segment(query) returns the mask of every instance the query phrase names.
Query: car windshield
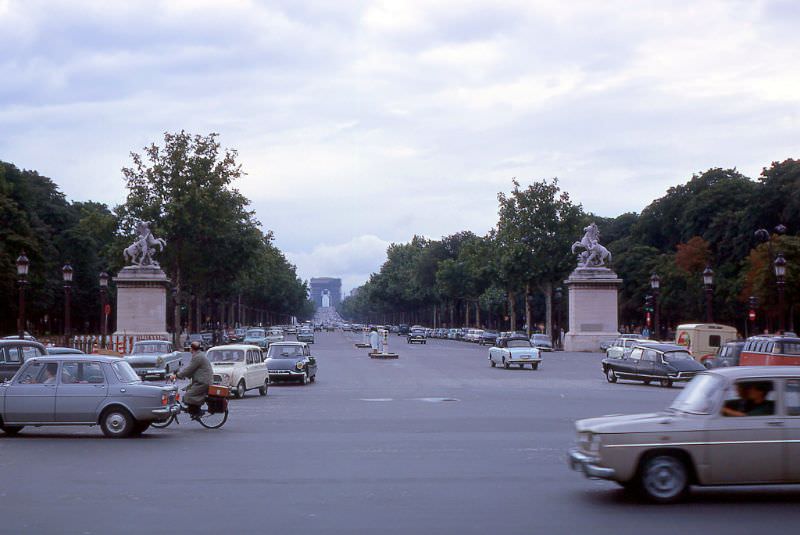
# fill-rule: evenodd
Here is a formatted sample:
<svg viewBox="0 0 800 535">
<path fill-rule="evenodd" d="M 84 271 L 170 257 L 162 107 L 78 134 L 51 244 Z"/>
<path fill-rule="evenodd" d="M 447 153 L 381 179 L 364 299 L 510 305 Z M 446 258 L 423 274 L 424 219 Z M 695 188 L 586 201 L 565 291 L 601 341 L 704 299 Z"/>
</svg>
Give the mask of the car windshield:
<svg viewBox="0 0 800 535">
<path fill-rule="evenodd" d="M 154 354 L 165 353 L 169 352 L 168 344 L 160 343 L 154 343 L 151 342 L 147 343 L 137 343 L 134 345 L 133 354 Z"/>
<path fill-rule="evenodd" d="M 548 336 L 544 334 L 534 334 L 533 337 L 534 340 L 537 341 L 549 342 L 550 341 Z"/>
<path fill-rule="evenodd" d="M 712 410 L 717 399 L 722 394 L 724 381 L 719 377 L 712 374 L 700 374 L 690 381 L 680 394 L 676 397 L 669 409 L 695 414 L 709 414 Z"/>
<path fill-rule="evenodd" d="M 127 361 L 120 361 L 112 363 L 112 368 L 119 381 L 122 383 L 134 383 L 142 381 Z"/>
<path fill-rule="evenodd" d="M 412 329 L 411 332 L 412 334 L 423 335 L 424 335 L 425 331 L 422 329 Z"/>
<path fill-rule="evenodd" d="M 283 335 L 283 331 L 279 329 L 273 329 L 269 331 L 269 335 L 274 336 L 281 336 Z"/>
<path fill-rule="evenodd" d="M 303 356 L 303 348 L 300 346 L 282 346 L 274 344 L 270 346 L 268 353 L 268 358 L 294 358 Z"/>
<path fill-rule="evenodd" d="M 262 329 L 252 329 L 247 331 L 246 336 L 252 338 L 263 338 L 265 335 L 265 331 Z"/>
<path fill-rule="evenodd" d="M 244 362 L 244 350 L 222 349 L 217 349 L 208 352 L 207 355 L 208 360 L 212 363 L 231 362 Z"/>
<path fill-rule="evenodd" d="M 526 340 L 519 340 L 513 339 L 507 341 L 507 348 L 531 348 L 531 343 Z"/>
<path fill-rule="evenodd" d="M 693 358 L 691 354 L 685 351 L 669 351 L 664 353 L 664 358 L 667 362 L 671 362 L 688 360 L 692 360 Z"/>
</svg>

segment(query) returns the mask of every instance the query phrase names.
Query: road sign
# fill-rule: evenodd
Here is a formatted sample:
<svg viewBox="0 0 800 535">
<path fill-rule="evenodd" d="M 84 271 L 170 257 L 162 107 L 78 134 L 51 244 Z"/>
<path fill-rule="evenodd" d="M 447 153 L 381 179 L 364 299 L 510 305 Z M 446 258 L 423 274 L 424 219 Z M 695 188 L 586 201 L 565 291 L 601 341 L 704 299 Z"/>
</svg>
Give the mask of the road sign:
<svg viewBox="0 0 800 535">
<path fill-rule="evenodd" d="M 748 316 L 750 321 L 755 321 L 756 319 L 756 314 L 755 310 L 750 310 Z"/>
</svg>

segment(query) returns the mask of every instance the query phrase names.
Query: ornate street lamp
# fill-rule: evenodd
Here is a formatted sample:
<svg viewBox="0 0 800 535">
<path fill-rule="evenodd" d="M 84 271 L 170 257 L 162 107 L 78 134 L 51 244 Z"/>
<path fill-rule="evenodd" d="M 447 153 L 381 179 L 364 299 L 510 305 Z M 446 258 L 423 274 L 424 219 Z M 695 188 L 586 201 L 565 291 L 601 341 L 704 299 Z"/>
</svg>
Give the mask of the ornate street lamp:
<svg viewBox="0 0 800 535">
<path fill-rule="evenodd" d="M 65 298 L 64 325 L 64 335 L 67 339 L 64 344 L 68 345 L 68 339 L 70 332 L 71 287 L 74 271 L 71 265 L 67 262 L 62 269 L 63 280 L 64 284 Z"/>
<path fill-rule="evenodd" d="M 713 323 L 713 311 L 712 307 L 713 287 L 713 271 L 708 264 L 702 274 L 706 297 L 706 323 Z"/>
<path fill-rule="evenodd" d="M 776 277 L 778 293 L 779 323 L 779 333 L 783 334 L 785 330 L 784 315 L 784 293 L 786 269 L 786 261 L 782 252 L 778 252 L 777 256 L 774 262 L 774 270 Z"/>
<path fill-rule="evenodd" d="M 660 279 L 654 271 L 650 278 L 650 282 L 653 298 L 654 332 L 654 340 L 660 340 L 659 307 L 658 301 L 660 285 Z"/>
<path fill-rule="evenodd" d="M 101 332 L 102 338 L 101 343 L 101 347 L 106 348 L 107 322 L 108 314 L 106 310 L 107 306 L 107 293 L 110 276 L 104 271 L 99 274 L 99 281 L 101 300 Z"/>
<path fill-rule="evenodd" d="M 23 250 L 16 261 L 16 266 L 18 278 L 19 296 L 18 332 L 19 338 L 23 340 L 25 333 L 25 324 L 26 320 L 25 315 L 25 288 L 27 284 L 27 278 L 30 262 Z"/>
</svg>

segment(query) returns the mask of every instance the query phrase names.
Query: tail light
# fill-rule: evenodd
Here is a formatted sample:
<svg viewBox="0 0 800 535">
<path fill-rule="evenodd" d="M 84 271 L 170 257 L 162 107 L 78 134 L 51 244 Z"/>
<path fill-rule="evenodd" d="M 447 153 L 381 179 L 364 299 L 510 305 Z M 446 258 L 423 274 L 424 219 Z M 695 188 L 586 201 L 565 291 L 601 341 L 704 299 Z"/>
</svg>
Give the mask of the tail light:
<svg viewBox="0 0 800 535">
<path fill-rule="evenodd" d="M 164 392 L 162 394 L 161 402 L 162 406 L 167 406 L 168 404 L 169 398 L 168 393 Z"/>
</svg>

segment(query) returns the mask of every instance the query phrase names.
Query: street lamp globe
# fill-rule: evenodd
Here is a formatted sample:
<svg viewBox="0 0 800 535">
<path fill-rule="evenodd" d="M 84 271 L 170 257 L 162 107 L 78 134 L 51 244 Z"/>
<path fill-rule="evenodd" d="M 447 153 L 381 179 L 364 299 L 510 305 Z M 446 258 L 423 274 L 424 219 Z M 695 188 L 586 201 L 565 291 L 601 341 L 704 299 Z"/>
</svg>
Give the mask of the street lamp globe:
<svg viewBox="0 0 800 535">
<path fill-rule="evenodd" d="M 67 262 L 62 269 L 63 280 L 66 284 L 70 284 L 73 279 L 73 275 L 74 271 L 71 265 Z"/>
<path fill-rule="evenodd" d="M 100 273 L 99 278 L 99 284 L 101 288 L 107 288 L 109 283 L 109 275 L 104 271 Z"/>
<path fill-rule="evenodd" d="M 782 252 L 779 252 L 774 262 L 774 270 L 775 274 L 778 279 L 784 279 L 786 272 L 786 261 L 784 257 Z"/>
<path fill-rule="evenodd" d="M 20 277 L 25 278 L 28 274 L 29 266 L 30 262 L 23 250 L 21 254 L 17 259 L 16 262 L 17 273 Z"/>
<path fill-rule="evenodd" d="M 657 291 L 660 287 L 660 280 L 659 276 L 655 273 L 653 273 L 650 278 L 650 284 L 652 289 Z"/>
<path fill-rule="evenodd" d="M 702 274 L 703 278 L 703 282 L 705 286 L 709 287 L 713 286 L 713 277 L 714 273 L 710 266 L 706 266 L 706 267 Z"/>
</svg>

